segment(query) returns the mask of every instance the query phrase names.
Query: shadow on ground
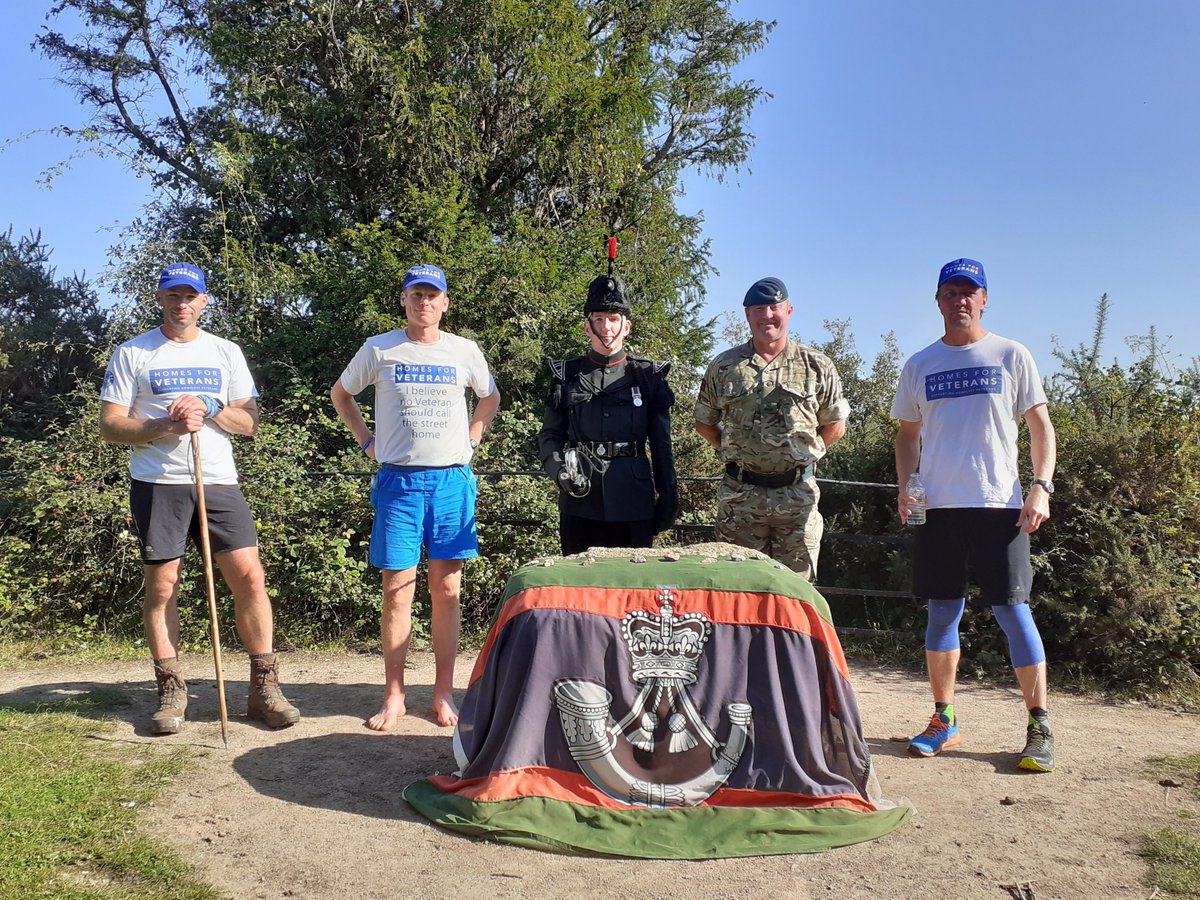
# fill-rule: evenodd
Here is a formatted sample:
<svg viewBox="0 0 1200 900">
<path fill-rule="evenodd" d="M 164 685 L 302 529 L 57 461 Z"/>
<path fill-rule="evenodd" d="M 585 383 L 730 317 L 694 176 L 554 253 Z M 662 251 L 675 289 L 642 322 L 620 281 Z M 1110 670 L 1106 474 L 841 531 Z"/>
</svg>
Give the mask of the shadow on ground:
<svg viewBox="0 0 1200 900">
<path fill-rule="evenodd" d="M 455 769 L 450 736 L 379 735 L 365 734 L 331 734 L 289 741 L 245 751 L 233 763 L 233 769 L 255 792 L 289 803 L 383 819 L 423 821 L 400 797 L 406 785 L 436 773 Z"/>
</svg>

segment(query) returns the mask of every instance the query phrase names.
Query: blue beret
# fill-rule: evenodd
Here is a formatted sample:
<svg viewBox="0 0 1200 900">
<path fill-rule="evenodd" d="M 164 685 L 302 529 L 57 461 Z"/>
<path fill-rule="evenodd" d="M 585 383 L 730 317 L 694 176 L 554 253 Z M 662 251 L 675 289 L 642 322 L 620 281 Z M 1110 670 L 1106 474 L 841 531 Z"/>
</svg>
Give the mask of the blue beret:
<svg viewBox="0 0 1200 900">
<path fill-rule="evenodd" d="M 780 279 L 772 277 L 766 277 L 756 282 L 747 292 L 744 297 L 743 306 L 748 308 L 759 305 L 773 305 L 788 299 L 788 292 L 786 287 Z"/>
</svg>

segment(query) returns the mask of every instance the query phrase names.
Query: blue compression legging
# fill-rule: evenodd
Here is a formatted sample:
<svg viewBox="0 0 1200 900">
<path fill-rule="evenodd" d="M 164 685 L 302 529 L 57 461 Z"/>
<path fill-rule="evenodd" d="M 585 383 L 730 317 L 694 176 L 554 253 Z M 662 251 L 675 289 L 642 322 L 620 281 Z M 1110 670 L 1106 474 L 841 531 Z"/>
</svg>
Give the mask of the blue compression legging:
<svg viewBox="0 0 1200 900">
<path fill-rule="evenodd" d="M 1043 643 L 1027 603 L 1012 605 L 996 605 L 991 608 L 1006 636 L 1013 668 L 1020 668 L 1044 662 L 1046 658 Z M 929 600 L 928 605 L 928 615 L 926 635 L 926 647 L 928 651 L 941 652 L 958 650 L 960 646 L 958 626 L 965 607 L 965 600 L 960 598 L 955 600 Z"/>
</svg>

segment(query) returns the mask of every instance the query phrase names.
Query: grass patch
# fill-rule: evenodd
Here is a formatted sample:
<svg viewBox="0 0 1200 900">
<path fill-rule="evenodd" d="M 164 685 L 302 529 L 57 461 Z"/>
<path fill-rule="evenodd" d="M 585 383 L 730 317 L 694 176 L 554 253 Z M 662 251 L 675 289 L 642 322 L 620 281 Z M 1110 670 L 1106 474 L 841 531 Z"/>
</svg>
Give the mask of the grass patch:
<svg viewBox="0 0 1200 900">
<path fill-rule="evenodd" d="M 188 866 L 165 847 L 138 831 L 138 809 L 150 802 L 167 782 L 183 769 L 187 751 L 166 752 L 153 746 L 116 745 L 100 740 L 113 726 L 84 715 L 111 708 L 120 698 L 106 691 L 86 694 L 66 701 L 0 708 L 0 897 L 109 898 L 218 898 L 217 892 L 197 881 Z"/>
<path fill-rule="evenodd" d="M 1179 827 L 1160 830 L 1144 838 L 1141 853 L 1150 865 L 1149 886 L 1170 895 L 1181 897 L 1200 897 L 1200 826 L 1193 811 L 1181 811 L 1179 815 Z M 1200 753 L 1181 757 L 1156 757 L 1149 760 L 1148 776 L 1188 791 L 1200 798 Z"/>
<path fill-rule="evenodd" d="M 1179 757 L 1154 757 L 1148 760 L 1149 768 L 1148 774 L 1155 779 L 1168 779 L 1190 789 L 1195 796 L 1200 797 L 1200 753 Z"/>
<path fill-rule="evenodd" d="M 1144 842 L 1142 853 L 1151 866 L 1149 881 L 1152 887 L 1171 895 L 1183 897 L 1200 897 L 1200 841 L 1195 834 L 1172 829 L 1165 829 L 1147 837 Z"/>
<path fill-rule="evenodd" d="M 83 639 L 75 637 L 49 635 L 32 638 L 0 640 L 0 668 L 35 667 L 40 665 L 57 666 L 65 659 L 75 662 L 121 660 L 148 658 L 149 654 L 143 639 L 127 639 L 100 633 Z"/>
</svg>

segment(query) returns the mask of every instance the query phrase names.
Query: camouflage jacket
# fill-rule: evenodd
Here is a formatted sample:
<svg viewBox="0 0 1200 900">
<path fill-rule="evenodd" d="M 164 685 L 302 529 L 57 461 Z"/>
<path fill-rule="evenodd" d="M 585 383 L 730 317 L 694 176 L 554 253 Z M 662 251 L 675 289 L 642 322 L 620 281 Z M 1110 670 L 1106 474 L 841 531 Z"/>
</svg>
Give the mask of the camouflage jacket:
<svg viewBox="0 0 1200 900">
<path fill-rule="evenodd" d="M 760 473 L 776 473 L 819 461 L 825 454 L 825 444 L 817 432 L 818 427 L 847 418 L 851 409 L 842 392 L 841 378 L 830 358 L 807 346 L 790 340 L 785 350 L 769 363 L 755 353 L 752 340 L 719 354 L 710 364 L 702 380 L 694 414 L 697 422 L 721 426 L 721 459 Z"/>
</svg>

